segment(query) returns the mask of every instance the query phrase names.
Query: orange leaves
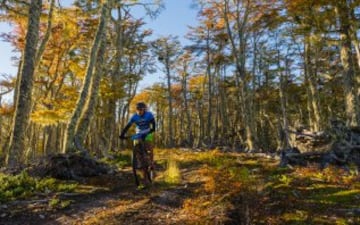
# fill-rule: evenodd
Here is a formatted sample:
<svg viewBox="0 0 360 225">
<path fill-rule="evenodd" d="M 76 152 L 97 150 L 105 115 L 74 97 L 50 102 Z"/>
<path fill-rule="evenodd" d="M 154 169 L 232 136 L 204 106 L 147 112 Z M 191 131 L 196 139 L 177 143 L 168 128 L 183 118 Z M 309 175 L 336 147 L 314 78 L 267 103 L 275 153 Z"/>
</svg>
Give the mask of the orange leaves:
<svg viewBox="0 0 360 225">
<path fill-rule="evenodd" d="M 234 175 L 231 171 L 237 174 L 243 174 L 242 169 L 236 166 L 236 158 L 217 151 L 213 151 L 209 152 L 204 152 L 196 154 L 192 153 L 185 156 L 186 160 L 195 161 L 199 163 L 203 166 L 199 169 L 191 171 L 191 181 L 202 185 L 197 186 L 190 197 L 184 200 L 182 210 L 180 211 L 181 215 L 186 215 L 186 224 L 211 224 L 215 223 L 224 224 L 228 217 L 227 211 L 228 213 L 234 206 L 232 202 L 235 197 L 245 189 L 240 189 L 246 181 L 245 177 L 241 176 L 241 180 L 239 180 L 238 175 Z"/>
<path fill-rule="evenodd" d="M 189 81 L 189 87 L 191 91 L 195 91 L 196 90 L 201 91 L 199 90 L 203 89 L 204 85 L 206 81 L 206 76 L 204 75 L 200 75 L 192 77 L 191 77 Z"/>
<path fill-rule="evenodd" d="M 215 9 L 208 7 L 210 8 L 205 8 L 201 11 L 200 15 L 210 18 L 214 17 L 215 15 Z"/>
<path fill-rule="evenodd" d="M 220 171 L 216 170 L 212 170 L 208 167 L 203 167 L 199 172 L 200 176 L 203 177 L 204 177 L 204 188 L 206 192 L 210 194 L 215 192 L 217 189 L 217 183 L 219 186 L 219 183 L 217 182 L 215 177 L 217 177 L 220 175 Z"/>
<path fill-rule="evenodd" d="M 181 95 L 182 90 L 182 86 L 179 84 L 173 84 L 171 88 L 172 95 L 176 98 L 177 96 Z"/>
<path fill-rule="evenodd" d="M 225 29 L 226 25 L 225 20 L 222 14 L 224 13 L 222 11 L 223 3 L 211 2 L 200 12 L 200 16 L 204 18 L 204 21 L 203 19 L 202 24 L 204 24 L 207 29 L 212 30 L 221 30 Z"/>
<path fill-rule="evenodd" d="M 12 115 L 14 111 L 14 107 L 11 105 L 10 105 L 5 104 L 1 106 L 0 109 L 0 116 L 3 116 Z"/>
<path fill-rule="evenodd" d="M 215 28 L 220 30 L 225 28 L 226 27 L 225 20 L 224 18 L 219 18 L 219 19 L 216 24 L 215 27 Z"/>
</svg>

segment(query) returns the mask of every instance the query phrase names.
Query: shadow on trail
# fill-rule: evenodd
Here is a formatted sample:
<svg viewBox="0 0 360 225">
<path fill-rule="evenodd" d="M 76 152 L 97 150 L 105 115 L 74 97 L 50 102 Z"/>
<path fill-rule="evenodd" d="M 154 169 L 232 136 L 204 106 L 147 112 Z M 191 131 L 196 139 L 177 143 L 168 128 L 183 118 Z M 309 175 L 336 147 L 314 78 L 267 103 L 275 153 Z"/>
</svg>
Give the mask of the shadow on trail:
<svg viewBox="0 0 360 225">
<path fill-rule="evenodd" d="M 64 216 L 71 220 L 72 219 L 82 217 L 80 216 L 93 208 L 107 207 L 106 206 L 108 200 L 115 199 L 119 196 L 119 193 L 126 192 L 135 188 L 131 171 L 122 171 L 113 175 L 103 175 L 84 179 L 78 184 L 85 193 L 56 193 L 46 195 L 46 199 L 32 200 L 16 201 L 7 203 L 5 208 L 0 209 L 0 225 L 15 225 L 50 224 L 54 225 L 59 224 L 68 224 L 61 220 L 57 222 L 57 219 Z M 71 204 L 67 207 L 63 208 L 59 206 L 52 207 L 50 203 L 55 201 L 64 202 L 68 202 Z M 92 190 L 90 194 L 85 192 L 91 190 Z"/>
<path fill-rule="evenodd" d="M 134 181 L 133 175 L 131 170 L 127 169 L 113 175 L 106 175 L 89 178 L 81 182 L 79 186 L 86 188 L 94 188 L 94 191 L 90 193 L 82 193 L 75 195 L 52 195 L 49 200 L 34 204 L 29 201 L 24 201 L 19 205 L 12 205 L 9 202 L 9 207 L 4 210 L 0 208 L 0 216 L 5 213 L 6 217 L 0 217 L 0 225 L 30 225 L 34 224 L 39 225 L 84 224 L 162 224 L 173 211 L 181 208 L 185 199 L 193 196 L 195 190 L 203 184 L 199 183 L 194 183 L 174 185 L 170 185 L 159 182 L 155 182 L 152 187 L 142 190 L 137 190 Z M 62 202 L 68 201 L 72 204 L 65 208 L 58 207 L 51 207 L 49 202 L 53 199 L 59 199 Z"/>
<path fill-rule="evenodd" d="M 155 183 L 151 188 L 139 191 L 131 191 L 131 195 L 125 192 L 120 194 L 118 199 L 121 200 L 113 205 L 113 209 L 110 215 L 105 216 L 96 222 L 90 224 L 128 224 L 126 225 L 134 224 L 138 225 L 159 224 L 185 224 L 180 221 L 173 220 L 177 215 L 176 211 L 182 208 L 184 200 L 188 198 L 192 198 L 195 194 L 194 191 L 200 187 L 203 183 L 192 183 L 184 185 L 173 186 L 165 188 L 162 183 Z"/>
</svg>

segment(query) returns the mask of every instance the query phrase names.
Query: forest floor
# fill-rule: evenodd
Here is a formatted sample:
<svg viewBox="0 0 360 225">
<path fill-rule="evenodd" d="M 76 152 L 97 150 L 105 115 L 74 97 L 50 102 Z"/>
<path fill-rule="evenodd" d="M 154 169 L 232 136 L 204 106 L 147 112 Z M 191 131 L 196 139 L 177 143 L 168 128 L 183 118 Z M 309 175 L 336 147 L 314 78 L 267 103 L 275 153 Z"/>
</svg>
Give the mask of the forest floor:
<svg viewBox="0 0 360 225">
<path fill-rule="evenodd" d="M 360 179 L 357 174 L 333 167 L 321 171 L 315 166 L 303 168 L 278 168 L 278 160 L 268 156 L 231 153 L 222 153 L 218 151 L 198 152 L 182 149 L 160 150 L 156 149 L 157 174 L 154 184 L 147 189 L 137 190 L 134 184 L 129 161 L 129 152 L 123 152 L 117 156 L 118 172 L 112 175 L 105 175 L 87 179 L 78 183 L 73 193 L 46 193 L 41 197 L 37 196 L 30 199 L 22 199 L 0 204 L 0 224 L 19 225 L 34 224 L 38 225 L 43 224 L 55 225 L 60 224 L 124 224 L 128 225 L 171 224 L 302 224 L 360 224 Z"/>
</svg>

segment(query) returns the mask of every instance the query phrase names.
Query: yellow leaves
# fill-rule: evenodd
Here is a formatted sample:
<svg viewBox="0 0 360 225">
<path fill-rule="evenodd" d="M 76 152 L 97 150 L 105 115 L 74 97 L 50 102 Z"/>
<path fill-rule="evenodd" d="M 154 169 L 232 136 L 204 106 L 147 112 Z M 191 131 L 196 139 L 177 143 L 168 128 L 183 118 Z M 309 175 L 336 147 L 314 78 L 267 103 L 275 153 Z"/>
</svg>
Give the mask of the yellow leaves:
<svg viewBox="0 0 360 225">
<path fill-rule="evenodd" d="M 310 42 L 316 44 L 320 44 L 322 43 L 323 45 L 324 37 L 323 39 L 322 35 L 316 34 L 311 34 L 310 37 Z"/>
<path fill-rule="evenodd" d="M 32 113 L 31 116 L 31 120 L 36 123 L 43 125 L 53 125 L 57 124 L 61 122 L 66 122 L 68 119 L 70 115 L 70 114 L 65 111 L 67 110 L 50 110 L 44 109 L 46 110 L 38 110 Z"/>
<path fill-rule="evenodd" d="M 100 84 L 100 94 L 103 99 L 109 99 L 113 98 L 112 87 L 111 88 L 110 83 L 107 79 L 103 79 Z"/>
<path fill-rule="evenodd" d="M 43 125 L 52 125 L 60 123 L 66 123 L 70 117 L 75 106 L 76 102 L 78 96 L 76 91 L 74 88 L 64 87 L 63 90 L 64 94 L 69 96 L 62 99 L 56 99 L 58 100 L 50 99 L 39 99 L 36 103 L 36 107 L 34 111 L 31 115 L 31 120 L 35 123 Z"/>
<path fill-rule="evenodd" d="M 197 75 L 199 76 L 194 76 L 189 79 L 189 88 L 190 92 L 200 93 L 199 94 L 201 95 L 205 90 L 204 91 L 204 86 L 207 80 L 205 75 Z"/>
<path fill-rule="evenodd" d="M 118 82 L 112 81 L 110 77 L 105 77 L 101 80 L 100 87 L 100 95 L 103 100 L 110 99 L 119 99 L 125 97 L 124 84 L 122 81 L 116 81 Z"/>
<path fill-rule="evenodd" d="M 77 78 L 82 79 L 84 78 L 86 69 L 85 66 L 86 65 L 81 65 L 78 63 L 71 61 L 69 65 L 69 69 Z"/>
<path fill-rule="evenodd" d="M 192 88 L 196 88 L 205 84 L 206 80 L 206 79 L 205 75 L 197 75 L 199 76 L 194 76 L 190 78 L 189 82 L 189 86 Z"/>
</svg>

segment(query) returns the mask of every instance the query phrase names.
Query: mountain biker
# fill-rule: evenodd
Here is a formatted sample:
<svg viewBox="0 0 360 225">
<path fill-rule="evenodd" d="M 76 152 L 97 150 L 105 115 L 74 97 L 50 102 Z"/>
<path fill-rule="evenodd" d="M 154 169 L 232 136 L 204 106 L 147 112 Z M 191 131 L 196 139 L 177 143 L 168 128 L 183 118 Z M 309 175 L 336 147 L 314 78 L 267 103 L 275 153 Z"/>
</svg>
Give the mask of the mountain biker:
<svg viewBox="0 0 360 225">
<path fill-rule="evenodd" d="M 146 148 L 149 153 L 151 161 L 152 167 L 154 167 L 153 154 L 153 148 L 152 143 L 154 138 L 153 134 L 155 131 L 156 126 L 155 121 L 155 119 L 153 115 L 150 111 L 147 111 L 147 107 L 145 103 L 143 102 L 138 102 L 136 105 L 136 113 L 132 115 L 132 116 L 127 124 L 122 131 L 120 135 L 120 139 L 125 139 L 125 135 L 128 130 L 131 126 L 131 125 L 135 123 L 136 125 L 136 133 L 139 134 L 143 134 L 144 136 L 145 144 Z"/>
</svg>

